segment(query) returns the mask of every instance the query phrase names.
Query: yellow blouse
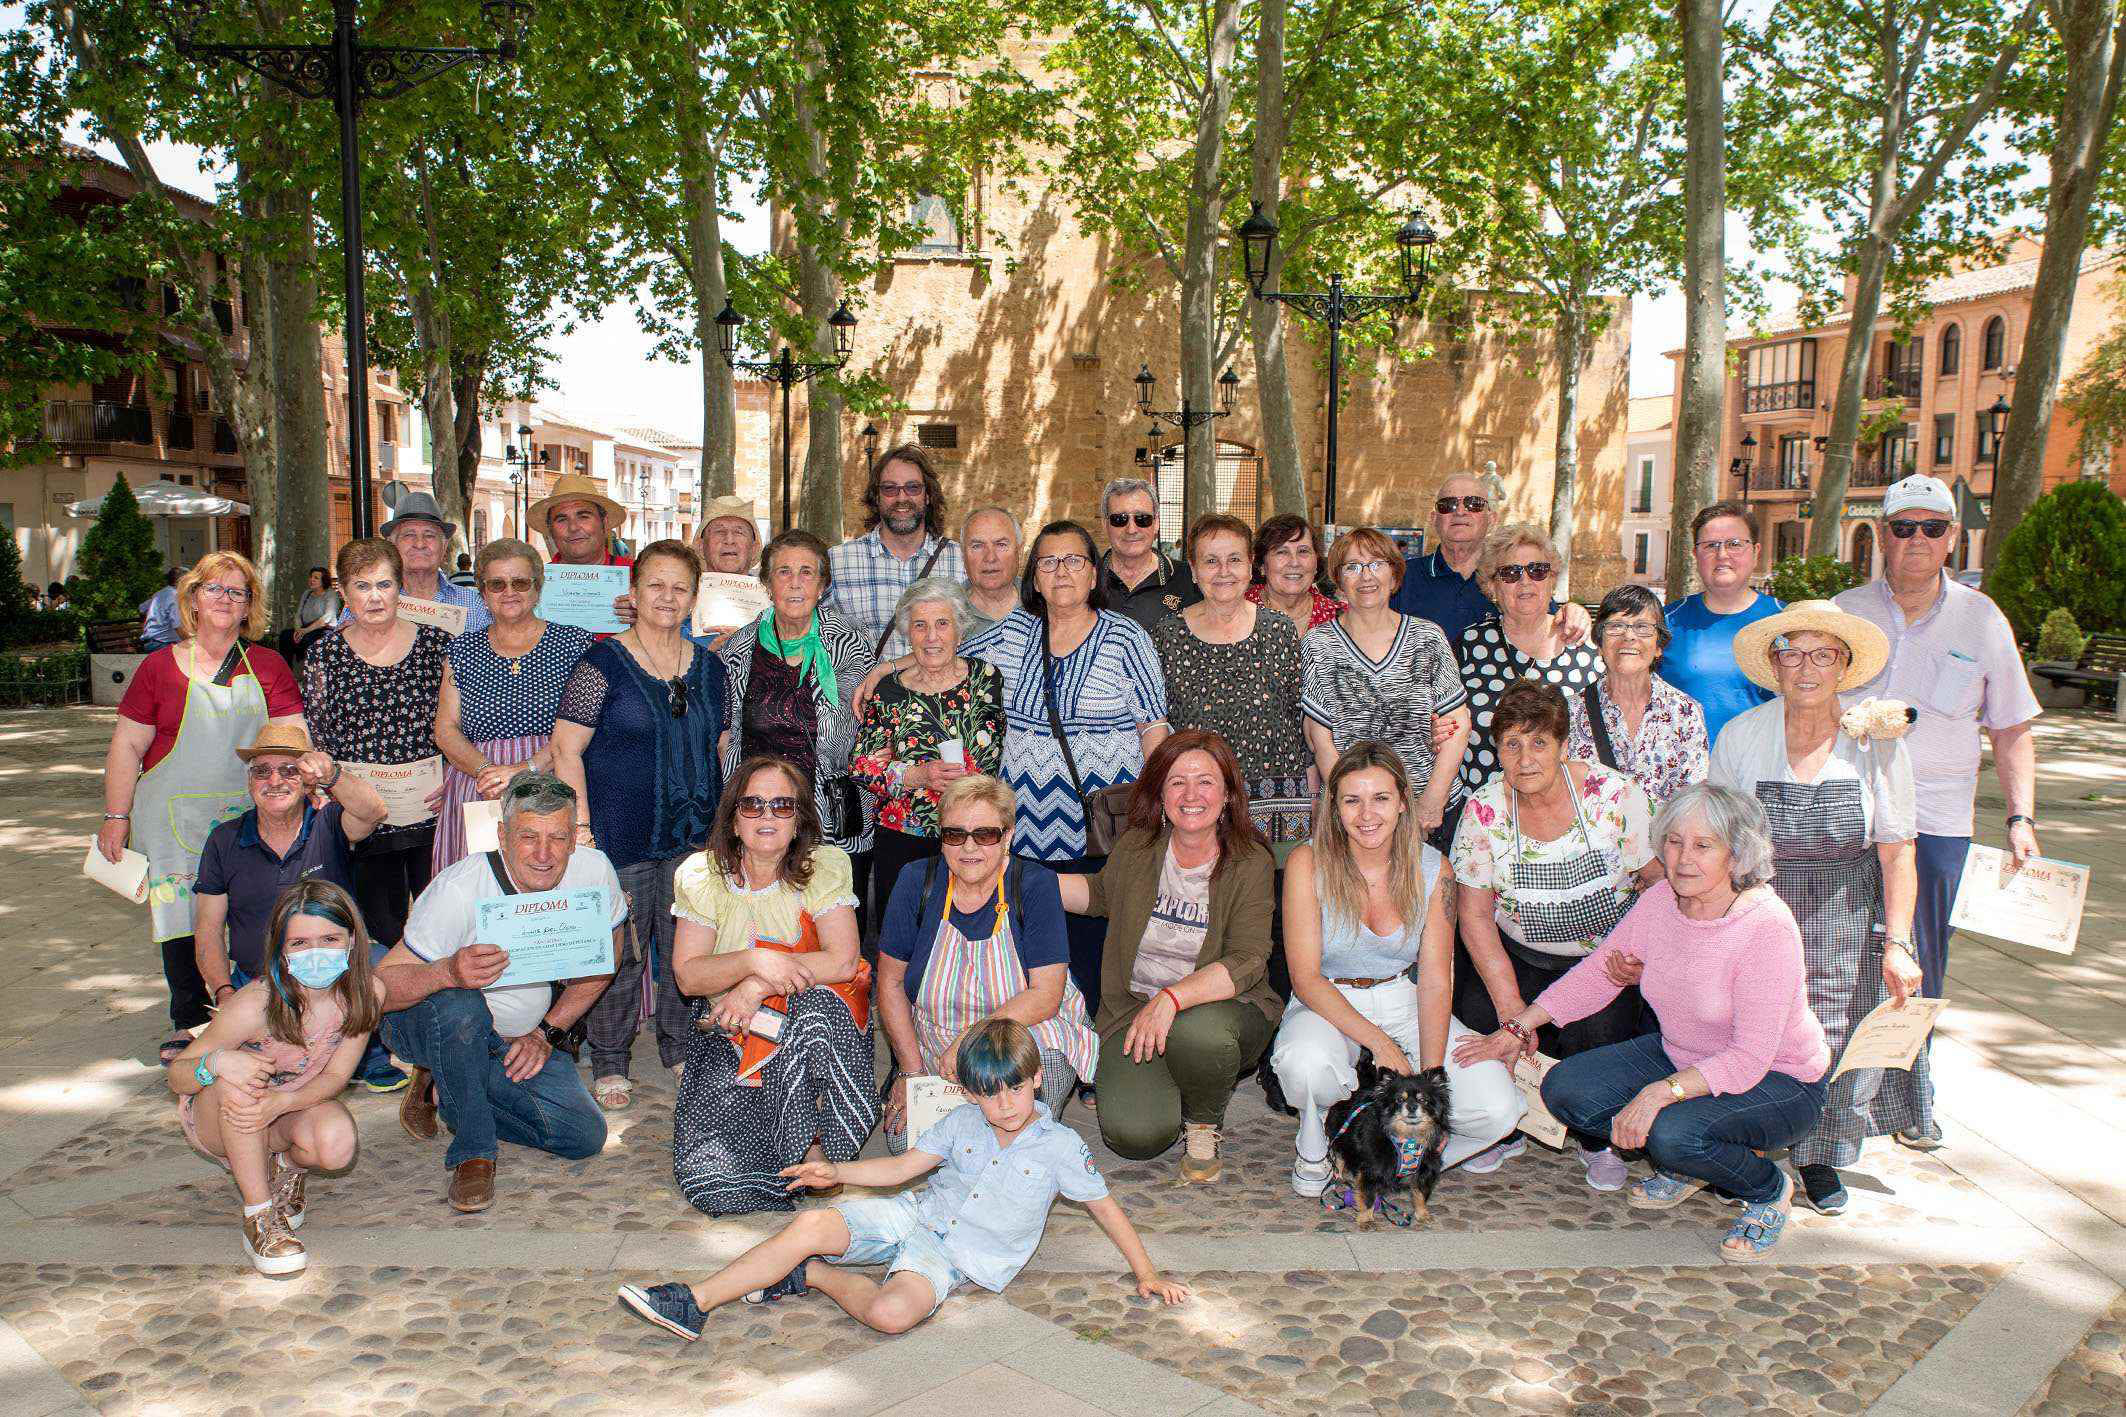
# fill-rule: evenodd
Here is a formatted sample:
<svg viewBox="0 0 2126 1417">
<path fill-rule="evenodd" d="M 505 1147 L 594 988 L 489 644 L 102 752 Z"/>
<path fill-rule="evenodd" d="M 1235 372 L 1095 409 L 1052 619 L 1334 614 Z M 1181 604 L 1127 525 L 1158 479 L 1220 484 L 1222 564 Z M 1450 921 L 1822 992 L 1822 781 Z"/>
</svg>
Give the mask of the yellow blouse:
<svg viewBox="0 0 2126 1417">
<path fill-rule="evenodd" d="M 794 943 L 800 936 L 799 911 L 810 913 L 816 922 L 827 911 L 857 904 L 849 855 L 844 850 L 823 844 L 813 848 L 811 880 L 802 892 L 779 880 L 764 888 L 750 890 L 741 879 L 728 878 L 711 854 L 699 851 L 682 863 L 675 876 L 672 915 L 707 927 L 715 932 L 714 954 L 752 948 L 759 938 Z"/>
</svg>

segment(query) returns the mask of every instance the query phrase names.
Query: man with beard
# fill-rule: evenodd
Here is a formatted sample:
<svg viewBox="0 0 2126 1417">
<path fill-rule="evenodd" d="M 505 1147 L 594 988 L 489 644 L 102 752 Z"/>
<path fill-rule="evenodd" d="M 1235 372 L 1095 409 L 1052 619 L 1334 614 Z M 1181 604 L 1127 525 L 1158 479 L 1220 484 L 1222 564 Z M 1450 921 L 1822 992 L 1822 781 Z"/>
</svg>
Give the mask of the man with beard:
<svg viewBox="0 0 2126 1417">
<path fill-rule="evenodd" d="M 907 652 L 906 638 L 893 625 L 893 611 L 903 591 L 915 581 L 931 574 L 965 582 L 966 570 L 960 546 L 942 535 L 945 512 L 942 486 L 924 448 L 909 442 L 888 450 L 873 464 L 863 497 L 867 530 L 830 551 L 830 602 L 864 634 L 876 657 L 883 659 Z"/>
</svg>

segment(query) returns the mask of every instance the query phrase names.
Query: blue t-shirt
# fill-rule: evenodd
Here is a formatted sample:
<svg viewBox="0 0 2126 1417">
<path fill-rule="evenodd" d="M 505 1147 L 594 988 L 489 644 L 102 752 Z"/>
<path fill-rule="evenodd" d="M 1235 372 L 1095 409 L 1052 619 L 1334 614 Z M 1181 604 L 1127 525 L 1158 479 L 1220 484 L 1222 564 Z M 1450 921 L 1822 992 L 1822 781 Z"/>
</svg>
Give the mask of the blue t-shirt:
<svg viewBox="0 0 2126 1417">
<path fill-rule="evenodd" d="M 919 860 L 904 865 L 895 883 L 880 928 L 878 947 L 882 954 L 907 962 L 905 989 L 911 1003 L 916 999 L 938 935 L 950 873 L 941 861 Z M 1045 965 L 1069 963 L 1069 951 L 1063 910 L 1054 871 L 1033 862 L 1020 862 L 1017 907 L 1011 920 L 1012 942 L 1026 972 Z M 986 898 L 970 911 L 961 911 L 962 898 L 955 892 L 953 922 L 967 940 L 987 940 L 995 930 L 995 896 Z M 923 887 L 926 873 L 932 876 L 927 893 Z"/>
<path fill-rule="evenodd" d="M 335 801 L 321 808 L 306 802 L 301 829 L 285 856 L 276 856 L 261 838 L 257 807 L 214 827 L 204 844 L 193 894 L 226 896 L 227 951 L 232 962 L 252 978 L 261 974 L 270 918 L 282 890 L 312 876 L 352 891 L 351 848 L 342 824 L 343 808 Z M 388 946 L 397 941 L 385 940 L 376 942 Z"/>
<path fill-rule="evenodd" d="M 1499 612 L 1471 575 L 1465 576 L 1446 563 L 1438 551 L 1405 559 L 1403 580 L 1389 602 L 1398 613 L 1428 620 L 1440 628 L 1450 646 L 1457 646 L 1468 627 Z"/>
<path fill-rule="evenodd" d="M 1735 661 L 1733 645 L 1737 630 L 1772 615 L 1785 608 L 1774 598 L 1761 592 L 1748 608 L 1728 614 L 1718 614 L 1707 609 L 1701 592 L 1665 606 L 1665 616 L 1672 638 L 1660 662 L 1660 677 L 1699 702 L 1704 712 L 1708 741 L 1716 743 L 1721 729 L 1735 716 L 1770 699 L 1772 694 L 1749 681 Z"/>
</svg>

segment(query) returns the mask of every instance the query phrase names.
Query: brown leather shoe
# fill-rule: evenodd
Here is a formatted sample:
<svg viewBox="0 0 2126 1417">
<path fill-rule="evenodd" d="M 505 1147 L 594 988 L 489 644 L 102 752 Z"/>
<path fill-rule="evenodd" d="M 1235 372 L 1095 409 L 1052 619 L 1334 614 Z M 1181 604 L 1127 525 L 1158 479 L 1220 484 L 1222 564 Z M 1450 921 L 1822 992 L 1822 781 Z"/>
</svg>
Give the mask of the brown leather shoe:
<svg viewBox="0 0 2126 1417">
<path fill-rule="evenodd" d="M 494 1198 L 495 1160 L 475 1157 L 462 1163 L 453 1169 L 448 1194 L 448 1202 L 457 1211 L 470 1214 L 483 1211 L 492 1205 Z"/>
<path fill-rule="evenodd" d="M 402 1099 L 399 1116 L 402 1127 L 413 1139 L 425 1141 L 433 1139 L 439 1131 L 436 1092 L 433 1076 L 428 1069 L 417 1067 L 412 1070 L 410 1082 Z"/>
</svg>

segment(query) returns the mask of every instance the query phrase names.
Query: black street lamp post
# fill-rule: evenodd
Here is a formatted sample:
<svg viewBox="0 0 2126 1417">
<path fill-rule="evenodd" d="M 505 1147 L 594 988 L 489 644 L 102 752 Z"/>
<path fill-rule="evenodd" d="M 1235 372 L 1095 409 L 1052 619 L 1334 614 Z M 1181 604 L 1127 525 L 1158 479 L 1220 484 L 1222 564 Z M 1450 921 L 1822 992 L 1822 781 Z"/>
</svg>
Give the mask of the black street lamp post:
<svg viewBox="0 0 2126 1417">
<path fill-rule="evenodd" d="M 843 301 L 827 319 L 832 333 L 835 358 L 826 362 L 799 362 L 786 344 L 772 360 L 758 361 L 737 358 L 737 337 L 745 321 L 728 302 L 715 318 L 720 355 L 731 369 L 763 376 L 782 390 L 781 530 L 787 530 L 794 524 L 792 512 L 792 457 L 791 453 L 792 389 L 818 375 L 843 369 L 851 355 L 856 318 Z"/>
<path fill-rule="evenodd" d="M 515 430 L 520 440 L 518 444 L 505 443 L 504 457 L 510 468 L 509 477 L 512 487 L 512 517 L 519 538 L 528 541 L 531 533 L 527 525 L 529 505 L 532 499 L 535 469 L 551 465 L 551 450 L 541 450 L 535 455 L 532 441 L 533 429 L 530 424 L 519 424 Z"/>
<path fill-rule="evenodd" d="M 1749 507 L 1754 450 L 1759 445 L 1752 432 L 1746 431 L 1740 442 L 1741 454 L 1731 461 L 1731 473 L 1738 478 L 1742 505 L 1746 514 Z"/>
<path fill-rule="evenodd" d="M 1332 273 L 1326 292 L 1273 291 L 1264 289 L 1279 228 L 1256 201 L 1249 217 L 1236 229 L 1243 246 L 1244 271 L 1253 294 L 1260 299 L 1278 301 L 1327 326 L 1330 335 L 1329 396 L 1323 519 L 1324 525 L 1335 525 L 1338 464 L 1338 419 L 1340 411 L 1341 331 L 1347 322 L 1383 310 L 1393 310 L 1419 300 L 1429 281 L 1429 249 L 1438 238 L 1422 217 L 1414 211 L 1395 235 L 1404 290 L 1390 293 L 1361 293 L 1345 290 L 1341 273 Z"/>
<path fill-rule="evenodd" d="M 878 445 L 881 434 L 875 423 L 867 422 L 860 434 L 863 446 L 865 471 L 867 477 L 876 463 Z"/>
<path fill-rule="evenodd" d="M 354 0 L 333 0 L 334 32 L 329 43 L 272 45 L 200 42 L 197 36 L 210 0 L 176 0 L 176 49 L 185 56 L 236 62 L 302 99 L 331 98 L 338 116 L 348 405 L 348 446 L 352 534 L 358 539 L 372 534 L 370 446 L 368 432 L 368 369 L 365 340 L 364 253 L 357 125 L 363 102 L 393 98 L 461 65 L 492 60 L 514 63 L 532 10 L 524 0 L 483 0 L 480 9 L 499 39 L 492 48 L 379 45 L 362 44 Z"/>
<path fill-rule="evenodd" d="M 2012 408 L 2006 397 L 2002 395 L 1991 405 L 1979 413 L 1977 421 L 1979 434 L 1978 447 L 1974 455 L 1974 463 L 1997 464 L 2000 441 Z"/>
<path fill-rule="evenodd" d="M 1216 409 L 1196 409 L 1185 397 L 1179 410 L 1155 410 L 1150 406 L 1156 381 L 1147 364 L 1142 364 L 1134 380 L 1137 392 L 1136 401 L 1138 412 L 1155 421 L 1147 437 L 1156 437 L 1157 423 L 1164 422 L 1180 430 L 1184 443 L 1184 496 L 1183 523 L 1185 528 L 1201 510 L 1186 507 L 1186 437 L 1193 428 L 1231 414 L 1240 381 L 1236 373 L 1229 367 L 1217 381 L 1220 406 Z"/>
</svg>

